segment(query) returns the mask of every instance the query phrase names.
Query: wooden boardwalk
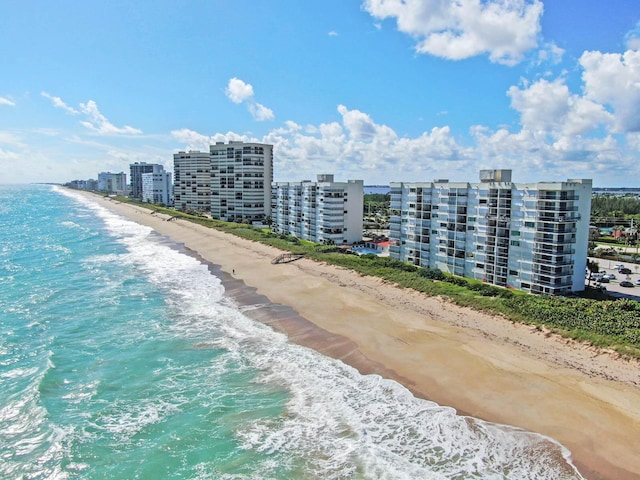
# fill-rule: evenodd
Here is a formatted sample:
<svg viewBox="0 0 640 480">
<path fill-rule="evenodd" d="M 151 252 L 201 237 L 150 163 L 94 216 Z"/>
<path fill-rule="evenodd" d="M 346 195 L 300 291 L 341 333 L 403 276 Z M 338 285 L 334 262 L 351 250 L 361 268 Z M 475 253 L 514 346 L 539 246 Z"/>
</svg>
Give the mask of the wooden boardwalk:
<svg viewBox="0 0 640 480">
<path fill-rule="evenodd" d="M 304 257 L 306 255 L 303 253 L 285 253 L 280 255 L 271 261 L 272 264 L 287 263 L 292 262 Z"/>
</svg>

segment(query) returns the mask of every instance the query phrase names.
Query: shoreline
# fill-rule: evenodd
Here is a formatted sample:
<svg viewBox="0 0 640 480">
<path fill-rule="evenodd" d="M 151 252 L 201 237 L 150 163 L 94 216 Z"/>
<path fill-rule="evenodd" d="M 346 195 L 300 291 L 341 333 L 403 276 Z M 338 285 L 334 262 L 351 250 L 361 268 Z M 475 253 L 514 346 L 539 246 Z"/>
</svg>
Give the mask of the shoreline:
<svg viewBox="0 0 640 480">
<path fill-rule="evenodd" d="M 150 215 L 148 209 L 128 204 L 118 203 L 94 194 L 79 192 L 101 205 L 129 219 L 147 226 L 185 247 L 222 274 L 227 293 L 240 305 L 270 303 L 268 307 L 247 311 L 247 315 L 287 334 L 291 341 L 309 347 L 354 367 L 364 374 L 373 373 L 398 381 L 415 395 L 456 409 L 459 414 L 517 427 L 553 438 L 571 451 L 571 460 L 586 479 L 640 479 L 640 362 L 617 359 L 613 355 L 500 318 L 463 308 L 347 270 L 303 259 L 287 264 L 272 265 L 270 260 L 282 252 L 275 248 L 243 239 L 182 220 L 167 222 L 162 214 Z"/>
</svg>

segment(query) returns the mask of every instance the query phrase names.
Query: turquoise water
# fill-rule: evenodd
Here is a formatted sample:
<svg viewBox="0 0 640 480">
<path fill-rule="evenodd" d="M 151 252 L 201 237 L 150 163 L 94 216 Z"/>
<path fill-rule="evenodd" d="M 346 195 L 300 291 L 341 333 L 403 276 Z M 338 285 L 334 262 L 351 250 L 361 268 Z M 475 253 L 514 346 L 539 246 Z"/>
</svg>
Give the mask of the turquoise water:
<svg viewBox="0 0 640 480">
<path fill-rule="evenodd" d="M 286 337 L 244 316 L 243 311 L 260 305 L 238 308 L 226 295 L 220 281 L 203 264 L 147 228 L 128 221 L 67 190 L 49 186 L 0 186 L 0 478 L 175 479 L 542 479 L 581 478 L 566 458 L 567 452 L 551 440 L 533 434 L 456 415 L 455 410 L 413 397 L 404 387 L 376 376 L 363 376 L 351 368 L 308 349 L 288 343 Z"/>
</svg>

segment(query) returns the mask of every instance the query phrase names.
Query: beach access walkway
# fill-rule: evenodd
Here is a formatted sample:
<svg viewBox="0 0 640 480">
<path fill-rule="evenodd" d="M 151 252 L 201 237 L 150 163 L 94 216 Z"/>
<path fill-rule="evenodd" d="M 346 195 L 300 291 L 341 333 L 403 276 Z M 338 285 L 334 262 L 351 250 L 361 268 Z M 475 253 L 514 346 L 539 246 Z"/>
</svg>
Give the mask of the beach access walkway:
<svg viewBox="0 0 640 480">
<path fill-rule="evenodd" d="M 274 258 L 271 262 L 272 264 L 287 263 L 289 263 L 300 259 L 304 257 L 306 255 L 303 253 L 284 253 Z"/>
</svg>

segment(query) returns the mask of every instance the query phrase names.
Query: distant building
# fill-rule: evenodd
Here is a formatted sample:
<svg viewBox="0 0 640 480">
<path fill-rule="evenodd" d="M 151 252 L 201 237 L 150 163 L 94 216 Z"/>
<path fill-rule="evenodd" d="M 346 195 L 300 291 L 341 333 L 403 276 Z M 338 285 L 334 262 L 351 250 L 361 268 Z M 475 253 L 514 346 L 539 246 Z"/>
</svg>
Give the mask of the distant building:
<svg viewBox="0 0 640 480">
<path fill-rule="evenodd" d="M 98 181 L 94 179 L 89 179 L 87 180 L 74 180 L 66 184 L 68 187 L 81 190 L 87 190 L 98 191 Z"/>
<path fill-rule="evenodd" d="M 271 213 L 271 183 L 273 179 L 273 145 L 254 143 L 246 143 L 239 141 L 230 141 L 229 143 L 219 142 L 210 146 L 210 210 L 212 218 L 233 222 L 249 222 L 264 221 Z"/>
<path fill-rule="evenodd" d="M 272 231 L 317 243 L 332 244 L 352 244 L 362 240 L 363 211 L 363 180 L 350 180 L 346 182 L 334 182 L 334 175 L 318 175 L 317 182 L 307 180 L 300 182 L 277 182 L 272 184 Z"/>
<path fill-rule="evenodd" d="M 584 289 L 584 274 L 587 258 L 592 181 L 588 179 L 570 179 L 565 182 L 511 183 L 511 170 L 482 170 L 480 174 L 481 183 L 453 182 L 446 180 L 415 183 L 391 183 L 390 256 L 419 266 L 435 268 L 459 276 L 477 279 L 492 284 L 538 294 L 563 294 Z"/>
<path fill-rule="evenodd" d="M 127 191 L 127 187 L 126 174 L 123 172 L 118 173 L 102 172 L 98 176 L 98 190 L 107 193 L 114 193 L 120 195 L 126 195 Z"/>
<path fill-rule="evenodd" d="M 142 174 L 149 173 L 160 173 L 165 171 L 163 165 L 140 162 L 136 162 L 130 165 L 130 187 L 131 191 L 130 194 L 131 198 L 142 199 Z"/>
<path fill-rule="evenodd" d="M 160 171 L 161 172 L 143 173 L 141 177 L 142 183 L 142 201 L 155 204 L 161 204 L 167 206 L 172 205 L 173 190 L 172 175 L 170 172 Z"/>
<path fill-rule="evenodd" d="M 179 210 L 186 211 L 209 212 L 211 207 L 211 164 L 209 152 L 190 151 L 186 153 L 182 151 L 174 155 L 174 207 Z"/>
</svg>

